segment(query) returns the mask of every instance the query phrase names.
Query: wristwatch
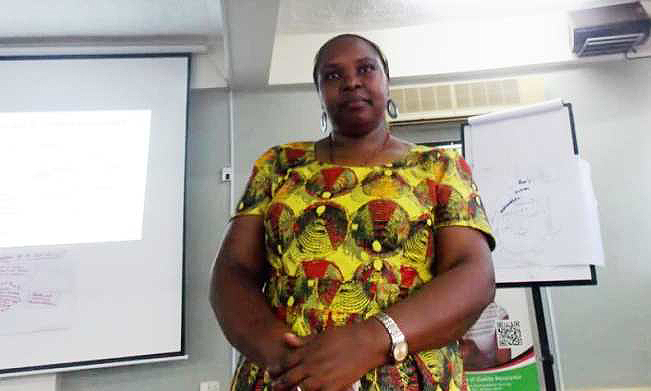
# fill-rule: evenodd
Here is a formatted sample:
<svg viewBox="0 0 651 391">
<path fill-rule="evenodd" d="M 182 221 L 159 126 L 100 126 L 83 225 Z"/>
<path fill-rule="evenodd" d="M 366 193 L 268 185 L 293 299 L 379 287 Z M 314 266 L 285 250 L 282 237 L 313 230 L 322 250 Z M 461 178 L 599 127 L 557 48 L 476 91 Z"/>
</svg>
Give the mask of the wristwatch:
<svg viewBox="0 0 651 391">
<path fill-rule="evenodd" d="M 408 352 L 408 348 L 405 336 L 401 331 L 396 323 L 390 316 L 383 312 L 380 312 L 374 316 L 386 329 L 389 334 L 391 341 L 391 356 L 396 363 L 403 361 L 406 357 Z"/>
</svg>

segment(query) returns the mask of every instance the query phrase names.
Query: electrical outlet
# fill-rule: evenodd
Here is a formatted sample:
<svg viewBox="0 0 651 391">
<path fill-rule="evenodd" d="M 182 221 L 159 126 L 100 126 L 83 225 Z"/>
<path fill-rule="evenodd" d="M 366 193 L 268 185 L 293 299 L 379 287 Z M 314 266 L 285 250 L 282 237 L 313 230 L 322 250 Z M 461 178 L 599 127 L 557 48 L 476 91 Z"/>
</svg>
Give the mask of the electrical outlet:
<svg viewBox="0 0 651 391">
<path fill-rule="evenodd" d="M 206 381 L 200 383 L 200 391 L 219 391 L 220 389 L 220 383 L 217 381 Z"/>
<path fill-rule="evenodd" d="M 231 167 L 223 167 L 221 171 L 222 181 L 223 182 L 229 182 L 232 180 L 232 176 L 233 172 Z"/>
</svg>

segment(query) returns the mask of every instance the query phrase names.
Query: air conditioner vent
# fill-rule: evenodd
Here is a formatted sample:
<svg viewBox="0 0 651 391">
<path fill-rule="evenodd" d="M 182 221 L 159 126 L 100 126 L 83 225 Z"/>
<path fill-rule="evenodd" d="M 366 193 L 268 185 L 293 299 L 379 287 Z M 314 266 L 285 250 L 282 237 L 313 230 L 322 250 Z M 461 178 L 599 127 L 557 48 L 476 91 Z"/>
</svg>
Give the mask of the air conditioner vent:
<svg viewBox="0 0 651 391">
<path fill-rule="evenodd" d="M 421 111 L 420 96 L 418 88 L 409 88 L 405 90 L 405 104 L 404 106 L 406 110 L 410 112 Z"/>
<path fill-rule="evenodd" d="M 646 37 L 643 33 L 639 33 L 637 34 L 631 34 L 612 36 L 587 38 L 582 46 L 577 53 L 578 56 L 586 56 L 606 54 L 621 53 L 630 51 L 634 47 L 640 44 Z"/>
<path fill-rule="evenodd" d="M 439 85 L 432 88 L 436 91 L 436 110 L 452 110 L 452 94 L 450 85 Z"/>
<path fill-rule="evenodd" d="M 627 52 L 636 46 L 641 45 L 648 38 L 651 27 L 651 20 L 640 1 L 570 11 L 570 34 L 572 50 L 579 57 L 601 55 Z"/>
<path fill-rule="evenodd" d="M 504 104 L 509 105 L 518 105 L 521 101 L 520 93 L 518 85 L 517 80 L 513 79 L 506 79 L 502 84 L 502 89 L 504 101 Z"/>
<path fill-rule="evenodd" d="M 421 111 L 432 111 L 436 110 L 436 102 L 434 88 L 432 87 L 424 87 L 420 89 L 421 93 L 420 95 L 421 101 Z"/>
<path fill-rule="evenodd" d="M 453 117 L 478 114 L 511 107 L 544 101 L 543 78 L 535 77 L 517 79 L 513 78 L 496 80 L 484 80 L 447 84 L 424 85 L 392 88 L 391 95 L 398 107 L 400 112 L 399 120 L 405 120 L 431 118 Z"/>
<path fill-rule="evenodd" d="M 480 106 L 487 105 L 488 103 L 488 99 L 486 95 L 486 83 L 478 82 L 468 84 L 470 88 L 470 93 L 473 98 L 473 103 Z"/>
<path fill-rule="evenodd" d="M 470 87 L 468 84 L 459 84 L 454 86 L 454 90 L 456 95 L 456 102 L 458 108 L 468 108 L 472 106 L 472 101 Z"/>
</svg>

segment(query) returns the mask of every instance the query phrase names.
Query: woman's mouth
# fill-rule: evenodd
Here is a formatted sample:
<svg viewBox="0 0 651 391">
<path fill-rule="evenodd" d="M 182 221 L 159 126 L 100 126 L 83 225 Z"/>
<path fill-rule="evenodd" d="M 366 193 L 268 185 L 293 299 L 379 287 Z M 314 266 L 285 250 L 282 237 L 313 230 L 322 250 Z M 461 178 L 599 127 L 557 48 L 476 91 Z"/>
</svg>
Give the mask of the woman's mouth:
<svg viewBox="0 0 651 391">
<path fill-rule="evenodd" d="M 351 109 L 357 109 L 364 108 L 370 106 L 370 102 L 364 99 L 359 98 L 361 99 L 353 99 L 347 100 L 342 103 L 342 108 Z"/>
</svg>

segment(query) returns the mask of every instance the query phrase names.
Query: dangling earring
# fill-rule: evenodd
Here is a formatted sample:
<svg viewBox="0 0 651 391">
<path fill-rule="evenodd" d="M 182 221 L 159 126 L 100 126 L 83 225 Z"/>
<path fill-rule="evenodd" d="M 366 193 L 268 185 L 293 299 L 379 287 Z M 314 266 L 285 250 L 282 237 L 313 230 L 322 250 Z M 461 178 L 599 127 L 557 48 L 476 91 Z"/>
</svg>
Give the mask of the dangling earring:
<svg viewBox="0 0 651 391">
<path fill-rule="evenodd" d="M 387 102 L 387 112 L 390 118 L 395 119 L 398 117 L 399 113 L 397 106 L 391 97 Z"/>
<path fill-rule="evenodd" d="M 324 110 L 321 115 L 320 122 L 320 128 L 323 134 L 327 133 L 328 129 L 328 123 L 327 114 Z"/>
</svg>

